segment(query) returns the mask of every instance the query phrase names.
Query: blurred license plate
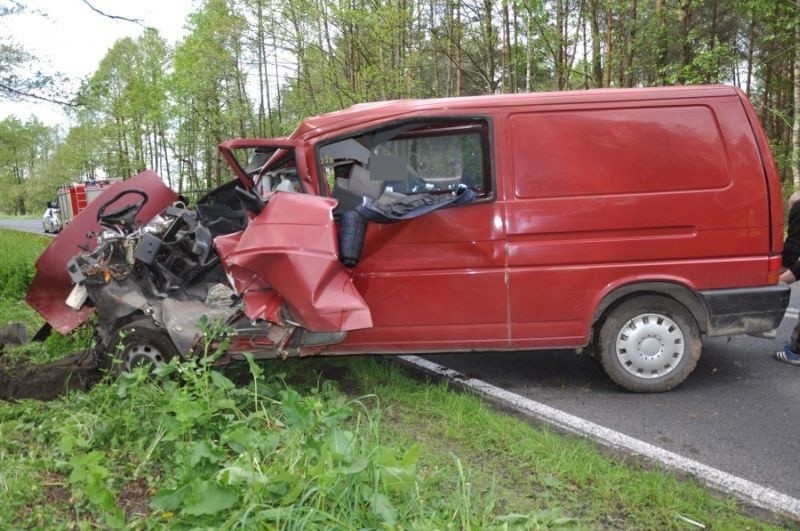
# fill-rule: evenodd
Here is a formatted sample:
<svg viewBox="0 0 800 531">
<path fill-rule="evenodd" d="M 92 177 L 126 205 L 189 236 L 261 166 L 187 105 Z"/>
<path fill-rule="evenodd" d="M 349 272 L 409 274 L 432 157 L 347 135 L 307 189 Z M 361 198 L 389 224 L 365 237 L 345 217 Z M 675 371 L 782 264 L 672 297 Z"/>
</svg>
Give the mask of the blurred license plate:
<svg viewBox="0 0 800 531">
<path fill-rule="evenodd" d="M 84 285 L 80 284 L 76 284 L 73 288 L 70 294 L 65 301 L 67 305 L 76 310 L 79 310 L 84 304 L 88 296 L 88 291 Z"/>
</svg>

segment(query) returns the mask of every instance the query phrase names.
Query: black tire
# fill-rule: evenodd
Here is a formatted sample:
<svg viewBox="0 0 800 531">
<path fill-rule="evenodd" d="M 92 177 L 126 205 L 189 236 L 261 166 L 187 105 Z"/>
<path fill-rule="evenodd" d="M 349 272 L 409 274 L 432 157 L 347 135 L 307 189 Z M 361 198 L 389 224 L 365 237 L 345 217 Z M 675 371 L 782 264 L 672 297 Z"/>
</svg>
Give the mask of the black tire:
<svg viewBox="0 0 800 531">
<path fill-rule="evenodd" d="M 626 300 L 608 312 L 601 326 L 597 343 L 600 364 L 610 379 L 623 388 L 635 392 L 661 392 L 669 390 L 684 382 L 695 368 L 700 356 L 702 347 L 699 328 L 692 314 L 681 304 L 669 298 L 655 295 L 645 295 Z"/>
<path fill-rule="evenodd" d="M 107 353 L 112 362 L 112 370 L 117 373 L 129 372 L 138 366 L 149 365 L 154 368 L 159 365 L 167 362 L 178 354 L 177 350 L 165 330 L 159 327 L 149 318 L 140 317 L 118 328 L 112 334 Z"/>
</svg>

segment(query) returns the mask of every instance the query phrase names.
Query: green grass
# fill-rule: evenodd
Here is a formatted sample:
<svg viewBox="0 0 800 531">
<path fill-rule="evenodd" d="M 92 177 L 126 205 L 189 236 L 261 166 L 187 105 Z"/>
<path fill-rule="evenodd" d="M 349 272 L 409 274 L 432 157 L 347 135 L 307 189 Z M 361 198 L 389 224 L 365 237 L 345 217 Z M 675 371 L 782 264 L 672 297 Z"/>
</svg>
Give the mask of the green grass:
<svg viewBox="0 0 800 531">
<path fill-rule="evenodd" d="M 407 376 L 403 370 L 379 360 L 366 358 L 342 360 L 301 360 L 242 365 L 221 373 L 201 361 L 162 368 L 159 380 L 140 373 L 101 383 L 88 393 L 76 393 L 51 403 L 0 404 L 0 528 L 112 527 L 157 528 L 228 527 L 298 529 L 398 528 L 403 529 L 544 529 L 548 528 L 691 529 L 683 517 L 716 529 L 770 529 L 770 524 L 746 516 L 734 500 L 718 497 L 695 484 L 630 462 L 606 458 L 588 442 L 554 433 L 492 410 L 477 398 Z"/>
<path fill-rule="evenodd" d="M 18 300 L 25 292 L 35 273 L 34 265 L 36 260 L 53 239 L 45 236 L 4 229 L 0 229 L 0 260 L 2 264 L 0 268 L 0 298 L 12 300 Z"/>
<path fill-rule="evenodd" d="M 692 529 L 686 518 L 716 529 L 769 529 L 771 524 L 748 517 L 733 499 L 716 496 L 700 486 L 639 464 L 635 459 L 608 458 L 585 440 L 560 435 L 496 411 L 474 396 L 450 390 L 446 385 L 414 379 L 384 358 L 354 358 L 248 362 L 219 371 L 205 360 L 161 367 L 154 378 L 141 372 L 103 381 L 87 393 L 74 393 L 52 402 L 0 403 L 0 529 L 146 528 L 341 529 Z M 15 252 L 0 252 L 0 275 L 30 275 L 24 264 L 6 268 L 4 263 L 24 260 L 23 241 L 35 235 L 10 236 L 0 230 L 0 244 L 13 240 Z M 8 314 L 27 318 L 18 292 L 5 299 Z"/>
<path fill-rule="evenodd" d="M 44 324 L 44 320 L 31 308 L 23 302 L 25 294 L 35 274 L 35 261 L 52 241 L 52 237 L 10 230 L 0 229 L 0 325 L 11 322 L 21 322 L 25 324 L 31 337 Z M 67 337 L 54 333 L 43 343 L 30 343 L 22 347 L 8 350 L 4 355 L 4 361 L 31 361 L 42 362 L 60 358 L 73 352 L 85 345 L 87 338 L 85 333 Z"/>
<path fill-rule="evenodd" d="M 0 524 L 0 528 L 106 527 L 177 528 L 217 528 L 344 529 L 361 528 L 470 529 L 503 528 L 509 521 L 534 527 L 571 525 L 572 521 L 551 512 L 529 515 L 504 515 L 496 513 L 491 493 L 473 493 L 468 473 L 454 456 L 446 472 L 430 475 L 420 473 L 421 445 L 399 445 L 385 434 L 382 410 L 375 396 L 348 397 L 330 380 L 290 384 L 280 376 L 265 377 L 260 366 L 250 361 L 246 382 L 238 385 L 205 362 L 192 362 L 162 367 L 155 379 L 141 372 L 100 384 L 87 394 L 75 394 L 48 404 L 0 404 Z M 442 482 L 454 488 L 439 489 Z"/>
</svg>

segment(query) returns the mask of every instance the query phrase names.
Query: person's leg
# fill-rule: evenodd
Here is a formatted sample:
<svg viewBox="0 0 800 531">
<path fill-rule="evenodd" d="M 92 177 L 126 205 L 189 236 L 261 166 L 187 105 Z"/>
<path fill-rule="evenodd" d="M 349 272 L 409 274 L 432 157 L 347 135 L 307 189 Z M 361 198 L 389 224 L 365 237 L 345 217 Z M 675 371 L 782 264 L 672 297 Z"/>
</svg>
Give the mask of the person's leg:
<svg viewBox="0 0 800 531">
<path fill-rule="evenodd" d="M 774 353 L 773 357 L 778 360 L 790 364 L 800 366 L 800 319 L 795 326 L 791 335 L 791 342 L 784 347 L 785 348 Z"/>
</svg>

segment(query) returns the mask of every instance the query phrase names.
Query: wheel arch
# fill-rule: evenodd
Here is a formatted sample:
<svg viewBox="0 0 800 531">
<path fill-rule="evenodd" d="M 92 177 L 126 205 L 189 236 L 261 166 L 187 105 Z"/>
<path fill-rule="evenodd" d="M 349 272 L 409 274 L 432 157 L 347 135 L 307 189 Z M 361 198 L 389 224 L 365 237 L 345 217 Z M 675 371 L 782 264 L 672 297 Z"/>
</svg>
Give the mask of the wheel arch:
<svg viewBox="0 0 800 531">
<path fill-rule="evenodd" d="M 691 288 L 678 282 L 670 281 L 647 281 L 629 283 L 617 287 L 605 294 L 595 308 L 592 318 L 592 331 L 589 337 L 593 338 L 608 312 L 623 302 L 635 297 L 646 295 L 658 295 L 668 297 L 683 305 L 695 319 L 701 334 L 705 334 L 708 329 L 708 312 L 704 304 Z"/>
</svg>

